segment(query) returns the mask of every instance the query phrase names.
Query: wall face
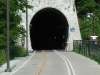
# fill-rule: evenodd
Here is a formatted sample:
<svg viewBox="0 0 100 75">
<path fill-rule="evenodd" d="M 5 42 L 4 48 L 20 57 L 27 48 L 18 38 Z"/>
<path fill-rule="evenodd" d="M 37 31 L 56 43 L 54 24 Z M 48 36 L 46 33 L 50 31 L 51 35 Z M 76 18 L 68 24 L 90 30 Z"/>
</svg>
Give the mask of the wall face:
<svg viewBox="0 0 100 75">
<path fill-rule="evenodd" d="M 73 50 L 73 40 L 81 40 L 81 37 L 79 28 L 77 16 L 75 7 L 74 2 L 74 0 L 28 0 L 30 5 L 33 5 L 34 6 L 33 10 L 30 10 L 29 8 L 28 13 L 28 25 L 30 25 L 31 20 L 36 13 L 40 10 L 44 8 L 50 7 L 53 8 L 57 9 L 63 13 L 67 19 L 69 26 L 69 37 L 68 35 L 69 39 L 68 37 L 67 42 L 68 44 L 65 50 L 69 51 Z M 26 15 L 24 14 L 22 14 L 22 18 L 23 20 L 21 24 L 24 25 L 26 25 Z M 32 50 L 31 45 L 30 39 L 30 35 L 28 35 L 29 44 L 28 42 L 29 45 L 28 50 Z"/>
</svg>

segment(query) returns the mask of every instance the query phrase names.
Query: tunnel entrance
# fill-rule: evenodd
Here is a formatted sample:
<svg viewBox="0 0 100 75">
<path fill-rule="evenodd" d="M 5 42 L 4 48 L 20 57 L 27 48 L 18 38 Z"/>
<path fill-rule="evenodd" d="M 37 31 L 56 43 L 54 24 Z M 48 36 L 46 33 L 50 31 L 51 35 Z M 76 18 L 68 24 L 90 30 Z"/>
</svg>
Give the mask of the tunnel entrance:
<svg viewBox="0 0 100 75">
<path fill-rule="evenodd" d="M 56 49 L 64 49 L 65 47 L 65 42 L 67 42 L 68 34 L 68 27 L 69 27 L 66 17 L 62 14 L 64 13 L 62 13 L 58 10 L 54 8 L 45 8 L 41 10 L 36 13 L 33 17 L 30 23 L 31 27 L 30 25 L 30 37 L 31 41 L 32 49 L 39 50 L 43 49 L 47 50 Z"/>
</svg>

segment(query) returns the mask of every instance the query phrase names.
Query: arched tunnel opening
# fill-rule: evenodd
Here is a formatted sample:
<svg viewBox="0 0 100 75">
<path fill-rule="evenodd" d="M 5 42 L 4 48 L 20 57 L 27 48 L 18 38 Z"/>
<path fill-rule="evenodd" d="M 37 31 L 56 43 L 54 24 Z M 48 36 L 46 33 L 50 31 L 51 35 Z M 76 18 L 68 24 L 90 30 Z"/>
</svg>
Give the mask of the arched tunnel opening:
<svg viewBox="0 0 100 75">
<path fill-rule="evenodd" d="M 68 34 L 68 28 L 69 26 L 66 18 L 63 14 L 63 13 L 58 10 L 54 8 L 45 8 L 43 9 L 42 9 L 35 14 L 32 19 L 30 23 L 31 27 L 30 25 L 30 36 L 32 49 L 39 50 L 45 49 L 45 50 L 60 49 L 64 49 L 65 47 L 65 42 L 67 42 Z"/>
</svg>

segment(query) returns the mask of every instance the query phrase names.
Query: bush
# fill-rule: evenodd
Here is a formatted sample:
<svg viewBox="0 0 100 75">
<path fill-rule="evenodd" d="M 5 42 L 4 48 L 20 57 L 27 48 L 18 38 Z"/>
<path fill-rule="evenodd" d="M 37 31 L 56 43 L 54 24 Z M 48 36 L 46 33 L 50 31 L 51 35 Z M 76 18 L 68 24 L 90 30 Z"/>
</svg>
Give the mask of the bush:
<svg viewBox="0 0 100 75">
<path fill-rule="evenodd" d="M 1 65 L 6 62 L 6 51 L 4 50 L 0 50 L 0 65 Z"/>
<path fill-rule="evenodd" d="M 26 55 L 26 51 L 25 48 L 24 48 L 21 46 L 11 46 L 10 49 L 10 58 L 12 59 L 16 57 L 24 57 Z M 0 50 L 0 65 L 1 65 L 6 62 L 6 51 L 4 50 Z"/>
<path fill-rule="evenodd" d="M 26 51 L 25 48 L 24 48 L 21 46 L 13 46 L 11 47 L 10 48 L 10 58 L 12 59 L 16 57 L 24 57 L 26 55 Z"/>
</svg>

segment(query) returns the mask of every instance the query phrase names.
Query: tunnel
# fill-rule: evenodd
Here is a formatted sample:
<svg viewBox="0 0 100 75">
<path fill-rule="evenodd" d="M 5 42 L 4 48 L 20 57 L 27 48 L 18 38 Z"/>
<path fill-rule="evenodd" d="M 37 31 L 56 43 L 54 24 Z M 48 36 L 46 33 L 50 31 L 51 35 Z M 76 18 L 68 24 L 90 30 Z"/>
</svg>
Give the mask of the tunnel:
<svg viewBox="0 0 100 75">
<path fill-rule="evenodd" d="M 30 23 L 30 36 L 32 49 L 37 50 L 44 50 L 42 49 L 46 50 L 59 49 L 64 49 L 65 47 L 65 42 L 67 42 L 68 36 L 68 31 L 69 27 L 68 22 L 64 14 L 60 11 L 54 8 L 44 8 L 40 10 L 33 16 L 33 17 Z"/>
</svg>

